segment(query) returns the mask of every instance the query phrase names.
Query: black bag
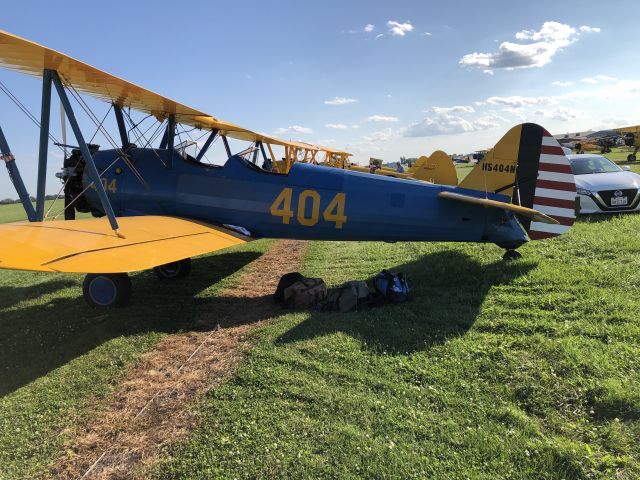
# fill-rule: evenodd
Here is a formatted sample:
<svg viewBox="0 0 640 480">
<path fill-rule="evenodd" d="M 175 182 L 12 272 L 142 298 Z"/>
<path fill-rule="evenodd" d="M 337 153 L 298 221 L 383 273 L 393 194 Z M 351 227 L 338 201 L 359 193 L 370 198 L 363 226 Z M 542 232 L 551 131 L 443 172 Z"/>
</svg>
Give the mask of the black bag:
<svg viewBox="0 0 640 480">
<path fill-rule="evenodd" d="M 275 302 L 280 303 L 284 303 L 284 293 L 285 289 L 289 287 L 298 281 L 304 278 L 302 274 L 298 272 L 291 272 L 283 275 L 279 281 L 277 288 L 273 296 Z"/>
</svg>

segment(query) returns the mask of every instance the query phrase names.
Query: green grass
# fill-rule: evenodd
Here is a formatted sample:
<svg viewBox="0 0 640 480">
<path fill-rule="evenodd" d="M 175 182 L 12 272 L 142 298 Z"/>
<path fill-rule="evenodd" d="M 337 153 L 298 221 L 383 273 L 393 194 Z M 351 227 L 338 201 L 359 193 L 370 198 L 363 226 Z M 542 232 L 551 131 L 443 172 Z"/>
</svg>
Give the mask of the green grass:
<svg viewBox="0 0 640 480">
<path fill-rule="evenodd" d="M 0 223 L 6 223 L 26 220 L 26 214 L 21 203 L 15 203 L 13 204 L 0 205 Z M 59 199 L 54 204 L 54 200 L 46 200 L 44 210 L 45 214 L 49 213 L 48 219 L 60 214 L 58 218 L 62 221 L 64 219 L 63 210 L 63 199 Z M 90 217 L 90 214 L 77 213 L 77 217 L 78 219 Z"/>
<path fill-rule="evenodd" d="M 385 266 L 408 273 L 415 297 L 411 303 L 346 314 L 300 312 L 285 314 L 256 334 L 257 344 L 234 377 L 201 401 L 202 424 L 185 443 L 168 450 L 164 463 L 152 473 L 156 478 L 356 478 L 517 479 L 640 478 L 640 238 L 640 215 L 583 220 L 564 238 L 523 246 L 524 260 L 506 264 L 500 261 L 501 250 L 494 246 L 396 243 L 314 243 L 305 263 L 305 273 L 322 277 L 334 285 L 349 279 L 366 279 Z"/>
<path fill-rule="evenodd" d="M 259 241 L 221 253 L 198 258 L 194 262 L 194 271 L 187 282 L 158 282 L 150 271 L 133 275 L 134 296 L 130 307 L 105 313 L 88 308 L 81 297 L 82 275 L 49 274 L 0 270 L 0 479 L 28 479 L 41 471 L 60 454 L 64 442 L 78 425 L 92 415 L 95 404 L 115 389 L 126 368 L 166 335 L 192 327 L 197 309 L 223 288 L 236 280 L 238 271 L 268 248 L 269 241 Z M 0 206 L 0 219 L 6 221 L 20 219 L 15 205 Z"/>
<path fill-rule="evenodd" d="M 362 476 L 372 478 L 568 478 L 640 478 L 640 238 L 640 215 L 585 218 L 561 239 L 532 243 L 520 249 L 526 258 L 512 264 L 502 264 L 497 246 L 452 244 L 314 243 L 305 261 L 305 272 L 336 284 L 349 279 L 367 278 L 386 266 L 408 273 L 415 297 L 411 303 L 348 314 L 286 313 L 254 335 L 255 347 L 233 378 L 198 402 L 203 422 L 185 443 L 168 448 L 163 463 L 149 474 L 158 478 L 329 478 Z M 127 367 L 166 335 L 191 327 L 197 309 L 225 286 L 234 283 L 238 271 L 268 247 L 268 242 L 255 242 L 239 249 L 198 259 L 190 280 L 176 284 L 159 283 L 148 273 L 135 274 L 133 306 L 104 314 L 87 308 L 80 297 L 81 276 L 0 271 L 0 478 L 30 478 L 58 456 L 72 429 L 92 416 L 94 406 L 116 388 Z M 19 220 L 21 206 L 0 206 L 0 221 Z"/>
<path fill-rule="evenodd" d="M 610 153 L 604 154 L 610 160 L 620 164 L 628 164 L 632 166 L 637 166 L 638 161 L 634 162 L 628 162 L 626 157 L 634 151 L 629 147 L 614 147 Z M 599 154 L 599 151 L 594 152 Z M 634 171 L 638 171 L 635 168 Z M 584 152 L 587 153 L 592 153 L 590 152 Z"/>
</svg>

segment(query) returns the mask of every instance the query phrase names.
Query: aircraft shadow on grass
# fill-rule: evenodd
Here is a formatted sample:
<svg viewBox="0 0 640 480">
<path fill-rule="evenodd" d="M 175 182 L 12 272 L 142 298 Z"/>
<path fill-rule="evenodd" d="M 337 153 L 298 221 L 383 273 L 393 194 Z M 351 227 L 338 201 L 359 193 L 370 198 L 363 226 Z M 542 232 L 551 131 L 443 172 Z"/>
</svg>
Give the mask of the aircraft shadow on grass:
<svg viewBox="0 0 640 480">
<path fill-rule="evenodd" d="M 89 308 L 79 296 L 66 297 L 54 294 L 60 288 L 79 287 L 76 280 L 53 280 L 28 287 L 17 288 L 8 295 L 4 294 L 9 287 L 0 287 L 0 298 L 16 298 L 12 304 L 0 303 L 0 398 L 68 363 L 114 338 L 152 332 L 172 333 L 176 332 L 255 323 L 287 312 L 274 304 L 270 295 L 249 298 L 238 296 L 197 298 L 198 293 L 242 268 L 257 258 L 260 254 L 252 252 L 236 252 L 195 259 L 191 276 L 183 281 L 161 283 L 150 271 L 133 276 L 136 293 L 130 307 L 103 312 Z M 367 348 L 386 353 L 417 351 L 465 333 L 473 324 L 487 293 L 492 286 L 508 283 L 536 266 L 525 261 L 510 263 L 499 261 L 483 266 L 475 258 L 453 251 L 443 251 L 427 255 L 415 262 L 389 268 L 407 273 L 412 286 L 413 300 L 407 304 L 388 306 L 346 314 L 313 312 L 310 317 L 278 339 L 278 343 L 294 342 L 342 331 L 366 342 Z M 36 298 L 44 294 L 54 295 L 47 303 L 11 309 L 20 300 Z M 199 321 L 203 314 L 207 318 L 205 322 Z M 226 317 L 222 312 L 234 312 Z"/>
<path fill-rule="evenodd" d="M 448 339 L 465 334 L 474 323 L 487 294 L 492 287 L 508 283 L 531 270 L 537 264 L 524 260 L 508 263 L 501 260 L 488 265 L 482 265 L 473 257 L 454 251 L 440 251 L 425 256 L 414 262 L 389 268 L 389 270 L 405 272 L 412 292 L 412 299 L 409 303 L 364 309 L 354 313 L 315 312 L 306 320 L 285 333 L 276 342 L 280 344 L 302 341 L 334 333 L 341 332 L 361 340 L 368 350 L 390 354 L 402 354 L 425 349 L 444 342 Z"/>
<path fill-rule="evenodd" d="M 193 329 L 199 306 L 213 302 L 211 297 L 199 299 L 196 295 L 215 283 L 239 270 L 261 255 L 254 252 L 233 252 L 194 259 L 192 275 L 182 281 L 170 282 L 157 280 L 153 272 L 145 272 L 132 276 L 135 290 L 131 305 L 125 308 L 105 311 L 95 310 L 87 306 L 81 296 L 81 284 L 77 279 L 67 278 L 61 280 L 57 278 L 28 287 L 0 286 L 0 398 L 8 394 L 114 338 L 155 331 L 170 333 Z M 21 301 L 40 298 L 45 295 L 52 297 L 47 302 L 20 308 L 13 308 Z M 251 310 L 252 301 L 260 300 L 236 298 L 229 301 L 241 303 L 246 310 Z M 69 287 L 76 287 L 77 294 L 70 297 L 55 293 Z M 208 328 L 203 324 L 198 328 Z"/>
</svg>

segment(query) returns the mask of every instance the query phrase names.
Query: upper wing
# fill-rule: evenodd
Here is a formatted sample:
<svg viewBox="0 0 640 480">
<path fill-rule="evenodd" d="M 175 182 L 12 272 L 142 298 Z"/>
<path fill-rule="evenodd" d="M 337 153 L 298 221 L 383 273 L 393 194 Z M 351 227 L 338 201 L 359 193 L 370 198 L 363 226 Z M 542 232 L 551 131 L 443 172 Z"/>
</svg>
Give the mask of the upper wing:
<svg viewBox="0 0 640 480">
<path fill-rule="evenodd" d="M 613 129 L 621 133 L 633 133 L 637 134 L 640 133 L 640 125 L 635 125 L 637 126 L 632 126 Z"/>
<path fill-rule="evenodd" d="M 489 207 L 499 208 L 512 211 L 530 218 L 535 221 L 551 224 L 559 224 L 559 222 L 553 218 L 543 213 L 533 209 L 510 203 L 507 203 L 489 199 L 481 198 L 447 191 L 438 192 L 438 197 L 469 203 L 482 205 Z"/>
<path fill-rule="evenodd" d="M 57 71 L 63 82 L 82 92 L 102 100 L 150 114 L 163 121 L 171 114 L 175 114 L 176 122 L 200 128 L 217 129 L 220 134 L 243 141 L 259 142 L 310 150 L 326 150 L 313 145 L 279 139 L 243 128 L 177 102 L 84 63 L 54 50 L 4 31 L 0 30 L 0 66 L 34 76 L 42 77 L 44 68 Z"/>
<path fill-rule="evenodd" d="M 116 236 L 105 219 L 92 219 L 68 221 L 54 221 L 38 223 L 17 223 L 0 225 L 0 268 L 56 272 L 93 273 L 116 273 L 142 270 L 244 243 L 250 239 L 221 228 L 179 218 L 157 216 L 119 217 L 121 237 Z"/>
</svg>

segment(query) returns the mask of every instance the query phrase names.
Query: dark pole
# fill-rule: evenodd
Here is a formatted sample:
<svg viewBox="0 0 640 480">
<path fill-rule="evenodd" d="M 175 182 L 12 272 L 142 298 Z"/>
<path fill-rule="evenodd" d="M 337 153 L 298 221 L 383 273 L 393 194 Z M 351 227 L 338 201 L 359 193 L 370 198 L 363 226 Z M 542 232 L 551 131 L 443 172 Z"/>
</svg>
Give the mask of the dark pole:
<svg viewBox="0 0 640 480">
<path fill-rule="evenodd" d="M 118 104 L 113 104 L 114 110 L 115 115 L 123 149 L 126 149 L 130 142 L 129 141 L 122 110 L 121 106 L 117 105 Z"/>
<path fill-rule="evenodd" d="M 171 114 L 168 119 L 167 134 L 167 149 L 168 151 L 167 168 L 172 168 L 172 164 L 174 151 L 175 129 L 175 115 Z"/>
<path fill-rule="evenodd" d="M 229 159 L 232 155 L 230 147 L 227 139 L 225 135 L 222 135 L 223 142 L 225 147 L 228 157 Z"/>
<path fill-rule="evenodd" d="M 52 71 L 45 68 L 43 72 L 42 97 L 40 131 L 39 156 L 37 185 L 36 196 L 36 221 L 43 221 L 44 215 L 44 206 L 46 186 L 47 162 L 49 135 L 51 93 Z"/>
<path fill-rule="evenodd" d="M 210 134 L 202 148 L 198 154 L 196 158 L 197 161 L 201 161 L 201 160 L 204 156 L 208 150 L 211 144 L 217 135 L 218 131 L 217 129 L 213 129 Z"/>
<path fill-rule="evenodd" d="M 5 162 L 10 178 L 18 194 L 27 215 L 28 220 L 32 222 L 36 220 L 36 212 L 34 208 L 29 195 L 26 189 L 18 169 L 15 158 L 11 152 L 1 127 L 0 128 L 0 147 L 1 157 Z"/>
<path fill-rule="evenodd" d="M 85 141 L 66 93 L 57 72 L 52 72 L 52 78 L 57 92 L 75 136 L 83 156 L 91 180 L 95 186 L 99 198 L 113 230 L 117 232 L 119 227 L 114 212 L 103 185 L 91 154 Z"/>
</svg>

